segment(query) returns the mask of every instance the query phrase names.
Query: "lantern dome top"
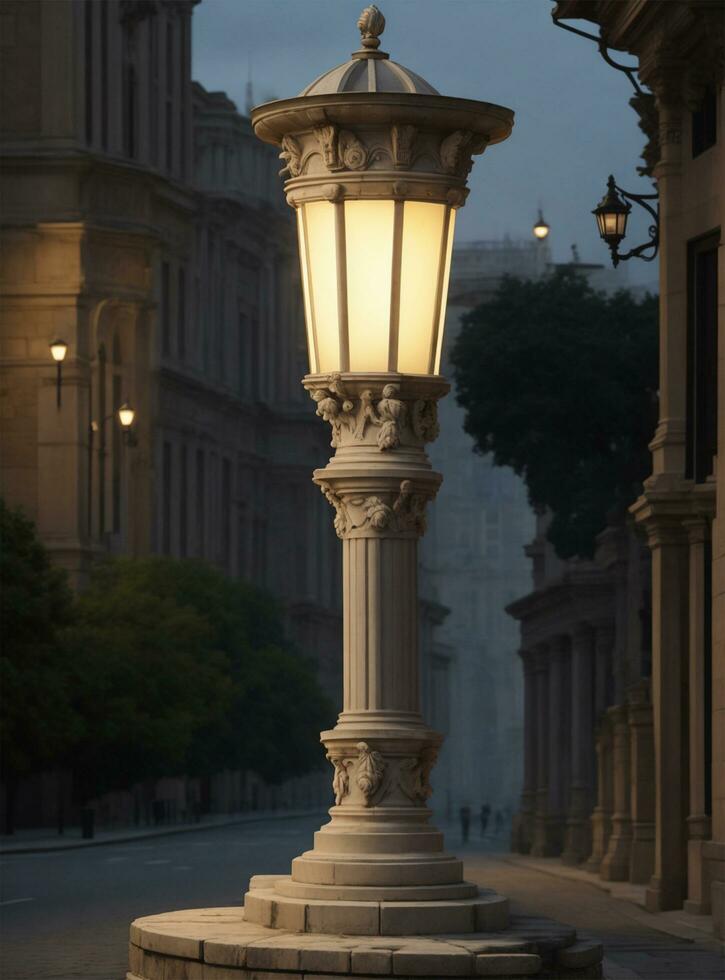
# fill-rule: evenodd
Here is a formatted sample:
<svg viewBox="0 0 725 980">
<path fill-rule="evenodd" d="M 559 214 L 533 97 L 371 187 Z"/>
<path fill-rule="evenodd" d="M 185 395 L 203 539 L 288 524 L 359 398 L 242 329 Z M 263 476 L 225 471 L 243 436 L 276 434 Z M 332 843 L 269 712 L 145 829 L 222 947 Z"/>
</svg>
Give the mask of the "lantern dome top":
<svg viewBox="0 0 725 980">
<path fill-rule="evenodd" d="M 439 95 L 438 91 L 424 79 L 409 69 L 389 59 L 389 54 L 379 50 L 379 36 L 385 28 L 385 17 L 374 4 L 363 9 L 357 24 L 361 34 L 361 49 L 353 53 L 350 61 L 332 68 L 318 77 L 301 92 L 300 97 L 360 92 L 368 93 L 383 92 L 428 95 Z"/>
</svg>

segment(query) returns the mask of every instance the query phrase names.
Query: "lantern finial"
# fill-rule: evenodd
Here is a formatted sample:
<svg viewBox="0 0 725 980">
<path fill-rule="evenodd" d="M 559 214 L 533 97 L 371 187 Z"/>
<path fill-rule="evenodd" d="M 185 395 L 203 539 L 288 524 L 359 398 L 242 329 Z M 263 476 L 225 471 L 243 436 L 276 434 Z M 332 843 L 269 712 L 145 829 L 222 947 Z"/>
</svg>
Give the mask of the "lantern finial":
<svg viewBox="0 0 725 980">
<path fill-rule="evenodd" d="M 363 10 L 358 20 L 357 25 L 360 31 L 362 40 L 361 41 L 364 50 L 371 53 L 377 50 L 380 44 L 379 36 L 383 33 L 385 26 L 385 18 L 380 10 L 373 3 Z"/>
</svg>

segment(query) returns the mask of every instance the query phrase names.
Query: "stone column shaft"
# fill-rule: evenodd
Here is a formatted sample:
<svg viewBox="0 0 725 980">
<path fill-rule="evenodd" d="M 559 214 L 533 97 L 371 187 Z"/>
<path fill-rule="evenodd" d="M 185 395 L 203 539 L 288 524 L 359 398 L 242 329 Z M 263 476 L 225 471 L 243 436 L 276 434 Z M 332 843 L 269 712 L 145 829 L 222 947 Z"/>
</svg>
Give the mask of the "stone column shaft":
<svg viewBox="0 0 725 980">
<path fill-rule="evenodd" d="M 611 721 L 606 711 L 601 717 L 596 737 L 597 777 L 597 802 L 591 817 L 592 849 L 586 865 L 587 870 L 596 873 L 600 872 L 602 862 L 607 852 L 611 829 L 611 822 L 613 791 L 612 740 Z"/>
<path fill-rule="evenodd" d="M 649 682 L 643 681 L 629 694 L 628 719 L 630 734 L 631 802 L 632 837 L 629 876 L 630 882 L 643 884 L 648 882 L 652 874 L 654 863 L 654 798 L 655 794 L 654 779 L 654 748 L 652 718 L 652 707 L 649 701 Z"/>
<path fill-rule="evenodd" d="M 589 816 L 591 809 L 593 761 L 593 730 L 592 707 L 593 681 L 593 654 L 594 634 L 589 627 L 581 627 L 574 633 L 572 642 L 571 703 L 571 731 L 572 777 L 567 818 L 566 837 L 563 859 L 566 863 L 579 864 L 591 851 Z"/>
<path fill-rule="evenodd" d="M 689 801 L 687 857 L 687 893 L 686 910 L 694 914 L 709 914 L 711 906 L 710 884 L 703 859 L 704 842 L 710 839 L 710 817 L 707 811 L 705 784 L 705 726 L 706 712 L 711 710 L 711 706 L 705 703 L 705 658 L 710 655 L 710 637 L 706 635 L 705 594 L 709 581 L 706 574 L 707 546 L 710 528 L 705 517 L 685 521 L 689 539 Z"/>
<path fill-rule="evenodd" d="M 547 839 L 548 789 L 548 688 L 549 684 L 548 649 L 544 647 L 537 652 L 535 675 L 535 701 L 536 707 L 535 726 L 536 748 L 536 769 L 537 777 L 535 802 L 534 835 L 531 852 L 535 856 L 546 856 L 548 852 Z"/>
<path fill-rule="evenodd" d="M 613 734 L 613 800 L 612 831 L 609 840 L 607 852 L 600 866 L 600 876 L 606 880 L 622 881 L 628 879 L 629 871 L 631 839 L 630 784 L 630 764 L 628 715 L 626 705 L 617 705 L 607 710 L 610 716 Z"/>
<path fill-rule="evenodd" d="M 521 800 L 521 825 L 518 846 L 525 853 L 529 852 L 533 842 L 534 822 L 537 782 L 536 735 L 536 676 L 532 663 L 531 654 L 522 651 L 522 657 L 524 673 L 524 749 L 523 784 Z"/>
</svg>

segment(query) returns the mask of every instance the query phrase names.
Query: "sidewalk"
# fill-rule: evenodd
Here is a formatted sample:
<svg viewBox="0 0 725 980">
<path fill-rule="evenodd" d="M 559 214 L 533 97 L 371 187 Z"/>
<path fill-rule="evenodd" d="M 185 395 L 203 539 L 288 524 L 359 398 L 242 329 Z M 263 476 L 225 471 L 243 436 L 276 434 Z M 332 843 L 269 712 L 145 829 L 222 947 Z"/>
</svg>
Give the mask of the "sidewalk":
<svg viewBox="0 0 725 980">
<path fill-rule="evenodd" d="M 678 938 L 692 941 L 706 939 L 719 943 L 718 938 L 715 934 L 711 915 L 691 915 L 682 909 L 664 912 L 652 913 L 645 909 L 645 886 L 624 882 L 605 881 L 597 875 L 576 867 L 564 865 L 558 857 L 538 858 L 512 853 L 500 855 L 507 863 L 534 870 L 557 877 L 589 884 L 632 907 L 625 913 L 647 927 Z M 720 943 L 721 949 L 725 954 L 725 943 Z"/>
<path fill-rule="evenodd" d="M 318 815 L 322 815 L 327 811 L 322 808 L 316 807 L 311 809 L 289 810 L 248 811 L 243 813 L 205 816 L 199 822 L 184 824 L 147 827 L 128 827 L 123 829 L 97 832 L 93 839 L 82 839 L 80 827 L 69 828 L 62 836 L 41 830 L 20 831 L 13 835 L 0 837 L 0 856 L 59 851 L 131 842 L 138 840 L 219 828 L 234 825 Z"/>
</svg>

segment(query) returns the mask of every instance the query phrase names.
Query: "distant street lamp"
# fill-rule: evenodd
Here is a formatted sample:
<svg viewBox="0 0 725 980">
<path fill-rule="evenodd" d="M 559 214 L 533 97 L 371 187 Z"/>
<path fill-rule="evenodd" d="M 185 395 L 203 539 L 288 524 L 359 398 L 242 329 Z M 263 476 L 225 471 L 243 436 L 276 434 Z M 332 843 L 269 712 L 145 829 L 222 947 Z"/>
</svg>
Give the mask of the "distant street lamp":
<svg viewBox="0 0 725 980">
<path fill-rule="evenodd" d="M 617 266 L 619 262 L 638 256 L 646 261 L 651 261 L 657 256 L 659 241 L 659 215 L 658 206 L 652 207 L 646 202 L 659 199 L 657 194 L 640 195 L 625 191 L 616 185 L 614 177 L 610 175 L 607 182 L 607 192 L 599 204 L 592 212 L 595 216 L 600 237 L 606 242 L 610 249 L 613 266 Z M 654 220 L 654 224 L 649 227 L 650 240 L 624 254 L 619 254 L 618 249 L 619 244 L 625 237 L 631 206 L 627 201 L 632 201 L 646 210 Z M 652 250 L 650 255 L 643 254 L 648 250 Z"/>
<path fill-rule="evenodd" d="M 550 227 L 543 217 L 542 210 L 539 208 L 537 219 L 532 230 L 534 237 L 540 241 L 544 241 L 550 235 Z"/>
<path fill-rule="evenodd" d="M 136 447 L 138 443 L 133 429 L 133 425 L 136 419 L 136 412 L 127 399 L 120 407 L 99 421 L 93 420 L 89 423 L 88 438 L 88 532 L 90 536 L 93 532 L 93 457 L 95 434 L 99 433 L 99 524 L 102 532 L 104 523 L 105 503 L 105 451 L 106 447 L 105 424 L 112 419 L 116 419 L 121 429 L 124 444 L 131 448 Z"/>
<path fill-rule="evenodd" d="M 123 430 L 128 431 L 131 427 L 135 419 L 136 412 L 127 401 L 121 405 L 117 411 L 119 422 Z"/>
<path fill-rule="evenodd" d="M 335 510 L 335 528 L 343 543 L 344 705 L 336 727 L 320 735 L 334 770 L 331 821 L 316 834 L 314 849 L 295 859 L 291 874 L 263 893 L 256 889 L 247 895 L 246 920 L 263 922 L 265 896 L 286 912 L 301 898 L 333 908 L 342 933 L 371 929 L 369 907 L 356 904 L 363 894 L 391 904 L 375 910 L 374 932 L 462 932 L 506 927 L 506 900 L 480 897 L 476 886 L 462 881 L 460 861 L 442 852 L 442 833 L 429 826 L 429 776 L 443 737 L 426 726 L 421 715 L 418 642 L 417 541 L 425 530 L 425 509 L 441 483 L 423 448 L 438 435 L 437 402 L 450 388 L 439 374 L 455 218 L 466 197 L 472 157 L 511 135 L 512 110 L 481 102 L 443 97 L 419 76 L 392 61 L 378 48 L 385 18 L 371 5 L 360 16 L 362 45 L 349 62 L 322 75 L 298 97 L 262 105 L 251 112 L 256 136 L 281 147 L 287 202 L 296 210 L 311 373 L 302 382 L 317 405 L 317 414 L 331 424 L 335 456 L 313 478 Z M 417 902 L 414 913 L 403 911 L 405 901 Z"/>
<path fill-rule="evenodd" d="M 56 377 L 56 392 L 57 408 L 60 409 L 61 403 L 62 367 L 62 363 L 67 355 L 68 347 L 67 343 L 61 339 L 55 339 L 49 346 L 52 358 L 56 363 L 57 372 Z"/>
</svg>

